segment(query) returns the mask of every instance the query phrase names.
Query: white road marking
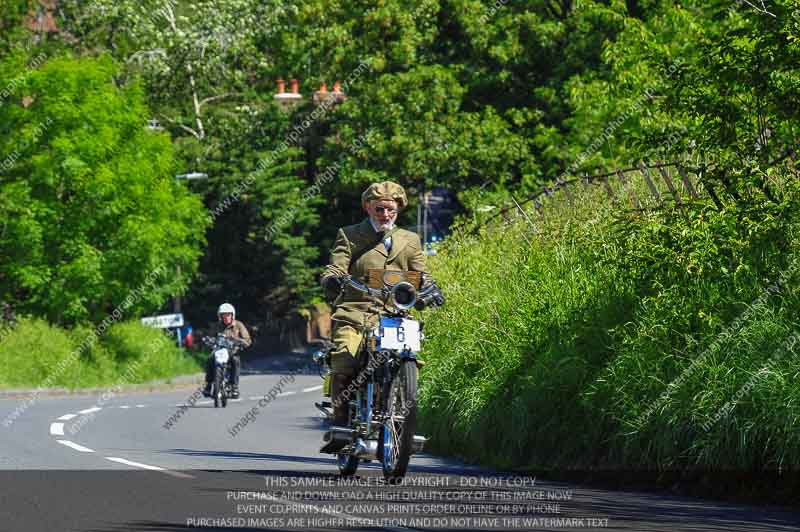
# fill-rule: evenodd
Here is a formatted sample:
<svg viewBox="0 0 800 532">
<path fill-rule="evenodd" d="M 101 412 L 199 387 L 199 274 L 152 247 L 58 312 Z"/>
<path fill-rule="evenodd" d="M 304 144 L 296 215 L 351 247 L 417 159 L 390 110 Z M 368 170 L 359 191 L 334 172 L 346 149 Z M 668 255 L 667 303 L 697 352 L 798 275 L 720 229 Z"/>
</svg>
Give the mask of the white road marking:
<svg viewBox="0 0 800 532">
<path fill-rule="evenodd" d="M 296 391 L 286 391 L 288 392 L 283 392 L 278 394 L 278 397 L 287 396 L 293 395 L 299 393 Z"/>
<path fill-rule="evenodd" d="M 303 389 L 302 392 L 305 393 L 321 390 L 324 387 L 321 385 Z"/>
<path fill-rule="evenodd" d="M 247 398 L 250 400 L 258 400 L 262 398 L 261 396 L 251 396 Z"/>
<path fill-rule="evenodd" d="M 114 457 L 104 457 L 108 460 L 130 466 L 149 470 L 160 471 L 164 471 L 164 468 L 149 465 L 131 461 L 122 458 Z"/>
<path fill-rule="evenodd" d="M 123 405 L 118 408 L 124 409 L 128 409 L 131 408 L 131 407 L 127 405 Z"/>
<path fill-rule="evenodd" d="M 195 476 L 188 474 L 170 470 L 165 470 L 161 472 L 163 473 L 178 478 L 187 479 L 191 479 L 196 478 Z"/>
<path fill-rule="evenodd" d="M 57 442 L 71 448 L 81 452 L 86 452 L 91 453 L 95 452 L 94 450 L 87 448 L 68 440 L 61 440 L 57 440 Z"/>
<path fill-rule="evenodd" d="M 149 465 L 127 460 L 122 458 L 114 457 L 104 457 L 108 460 L 119 463 L 148 470 L 157 471 L 180 478 L 196 478 L 191 475 L 177 472 L 156 466 Z"/>
<path fill-rule="evenodd" d="M 99 411 L 103 408 L 100 407 L 94 407 L 87 409 L 77 412 L 80 414 L 87 414 Z"/>
<path fill-rule="evenodd" d="M 64 434 L 64 423 L 52 423 L 50 426 L 50 434 L 53 435 L 59 435 L 63 436 Z"/>
<path fill-rule="evenodd" d="M 134 406 L 136 406 L 136 408 L 143 408 L 147 406 L 143 404 L 138 404 Z"/>
<path fill-rule="evenodd" d="M 72 419 L 78 416 L 75 414 L 66 414 L 56 419 L 60 420 L 64 420 L 64 421 Z"/>
</svg>

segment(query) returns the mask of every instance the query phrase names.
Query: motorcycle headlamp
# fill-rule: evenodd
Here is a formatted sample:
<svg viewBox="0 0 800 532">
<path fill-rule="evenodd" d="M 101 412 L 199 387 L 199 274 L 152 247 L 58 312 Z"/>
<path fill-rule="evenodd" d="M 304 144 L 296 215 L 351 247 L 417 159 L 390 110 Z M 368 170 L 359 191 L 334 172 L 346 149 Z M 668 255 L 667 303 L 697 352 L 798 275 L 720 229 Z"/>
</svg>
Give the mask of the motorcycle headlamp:
<svg viewBox="0 0 800 532">
<path fill-rule="evenodd" d="M 416 301 L 416 290 L 412 284 L 405 281 L 401 281 L 393 286 L 391 290 L 391 301 L 398 309 L 407 310 L 413 307 Z"/>
</svg>

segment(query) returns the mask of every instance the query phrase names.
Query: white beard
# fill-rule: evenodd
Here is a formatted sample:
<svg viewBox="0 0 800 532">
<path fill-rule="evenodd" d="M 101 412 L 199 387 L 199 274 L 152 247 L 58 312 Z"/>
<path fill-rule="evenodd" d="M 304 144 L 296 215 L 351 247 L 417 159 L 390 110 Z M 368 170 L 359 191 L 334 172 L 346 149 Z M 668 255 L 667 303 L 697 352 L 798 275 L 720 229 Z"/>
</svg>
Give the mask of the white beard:
<svg viewBox="0 0 800 532">
<path fill-rule="evenodd" d="M 378 221 L 374 219 L 370 218 L 371 223 L 376 232 L 380 231 L 384 232 L 389 231 L 394 228 L 394 220 L 387 223 L 386 224 L 382 224 Z"/>
</svg>

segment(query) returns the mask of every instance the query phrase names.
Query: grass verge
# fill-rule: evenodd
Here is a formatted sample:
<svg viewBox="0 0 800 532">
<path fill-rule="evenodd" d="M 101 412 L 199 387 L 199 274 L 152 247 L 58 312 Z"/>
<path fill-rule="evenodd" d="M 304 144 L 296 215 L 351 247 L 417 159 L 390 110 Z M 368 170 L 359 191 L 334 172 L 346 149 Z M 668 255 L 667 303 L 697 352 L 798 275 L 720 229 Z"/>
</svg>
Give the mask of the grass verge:
<svg viewBox="0 0 800 532">
<path fill-rule="evenodd" d="M 789 181 L 780 202 L 753 201 L 727 205 L 721 212 L 703 201 L 685 209 L 664 209 L 643 213 L 626 213 L 610 205 L 598 192 L 586 191 L 570 206 L 566 202 L 545 211 L 545 215 L 470 236 L 455 236 L 441 249 L 432 268 L 449 301 L 428 316 L 420 397 L 421 423 L 434 449 L 498 467 L 543 471 L 651 472 L 672 478 L 697 471 L 797 474 L 800 469 L 800 358 L 800 312 L 798 233 L 800 198 L 795 181 Z"/>
<path fill-rule="evenodd" d="M 137 321 L 129 321 L 114 325 L 96 341 L 86 342 L 94 336 L 91 328 L 85 326 L 67 330 L 53 326 L 38 318 L 23 317 L 16 325 L 3 331 L 0 337 L 0 366 L 6 369 L 0 374 L 0 388 L 35 387 L 46 385 L 50 387 L 81 388 L 140 383 L 201 371 L 201 364 L 196 357 L 181 350 L 160 330 L 144 327 Z M 81 345 L 88 346 L 80 350 Z"/>
</svg>

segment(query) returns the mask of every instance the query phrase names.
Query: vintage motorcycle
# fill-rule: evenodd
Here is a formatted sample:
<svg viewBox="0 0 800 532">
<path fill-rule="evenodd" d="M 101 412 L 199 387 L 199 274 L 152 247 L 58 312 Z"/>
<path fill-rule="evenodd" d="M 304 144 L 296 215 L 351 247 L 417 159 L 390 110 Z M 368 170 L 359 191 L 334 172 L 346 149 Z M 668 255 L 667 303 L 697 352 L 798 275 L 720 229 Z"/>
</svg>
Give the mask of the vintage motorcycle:
<svg viewBox="0 0 800 532">
<path fill-rule="evenodd" d="M 342 396 L 349 404 L 349 426 L 331 426 L 320 452 L 337 455 L 337 462 L 341 476 L 355 475 L 360 461 L 381 461 L 384 478 L 391 482 L 401 481 L 405 475 L 411 455 L 422 450 L 427 438 L 415 434 L 417 411 L 417 354 L 420 350 L 423 337 L 421 322 L 410 318 L 409 310 L 419 302 L 425 305 L 441 304 L 444 300 L 434 282 L 418 292 L 417 287 L 423 285 L 422 275 L 417 272 L 402 272 L 383 270 L 371 270 L 367 286 L 348 276 L 342 278 L 343 284 L 387 303 L 390 312 L 381 314 L 378 327 L 367 331 L 358 353 L 362 369 Z M 332 343 L 313 354 L 313 359 L 321 366 L 323 376 L 330 372 L 330 354 Z M 332 403 L 316 403 L 318 407 L 331 418 L 328 408 Z"/>
<path fill-rule="evenodd" d="M 211 395 L 214 400 L 214 408 L 227 406 L 228 398 L 232 393 L 232 362 L 231 358 L 236 352 L 242 348 L 244 344 L 241 340 L 231 339 L 226 337 L 220 333 L 214 338 L 206 336 L 202 338 L 203 343 L 210 348 L 214 361 L 214 378 L 212 382 Z"/>
</svg>

